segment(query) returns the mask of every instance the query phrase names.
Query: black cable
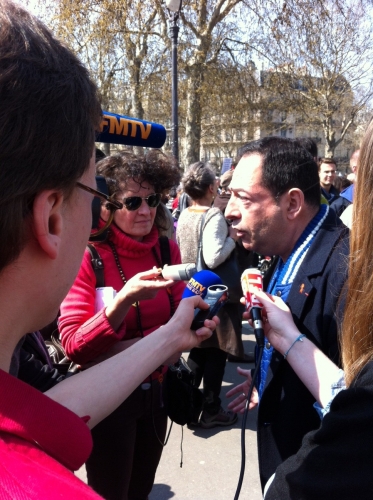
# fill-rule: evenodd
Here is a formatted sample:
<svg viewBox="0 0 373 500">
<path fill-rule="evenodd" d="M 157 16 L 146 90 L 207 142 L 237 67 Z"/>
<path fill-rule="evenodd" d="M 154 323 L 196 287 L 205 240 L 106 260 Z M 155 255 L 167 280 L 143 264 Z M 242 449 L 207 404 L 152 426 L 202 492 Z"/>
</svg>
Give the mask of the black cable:
<svg viewBox="0 0 373 500">
<path fill-rule="evenodd" d="M 245 410 L 243 416 L 241 430 L 241 467 L 239 479 L 235 495 L 233 500 L 238 500 L 242 486 L 244 476 L 245 468 L 246 457 L 245 444 L 245 434 L 247 418 L 249 406 L 250 401 L 254 386 L 261 363 L 263 353 L 264 343 L 260 342 L 261 346 L 258 349 L 258 355 L 256 365 L 253 374 L 252 379 L 248 393 L 246 399 Z"/>
</svg>

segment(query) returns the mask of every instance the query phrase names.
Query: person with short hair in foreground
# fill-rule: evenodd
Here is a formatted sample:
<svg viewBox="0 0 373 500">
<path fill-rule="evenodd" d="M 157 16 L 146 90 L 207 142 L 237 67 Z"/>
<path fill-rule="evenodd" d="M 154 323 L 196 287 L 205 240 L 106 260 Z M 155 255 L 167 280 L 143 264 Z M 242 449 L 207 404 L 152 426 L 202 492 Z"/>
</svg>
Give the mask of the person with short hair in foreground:
<svg viewBox="0 0 373 500">
<path fill-rule="evenodd" d="M 90 429 L 120 405 L 143 380 L 175 352 L 189 349 L 210 336 L 219 320 L 205 321 L 206 326 L 195 332 L 190 330 L 195 307 L 208 308 L 198 296 L 181 301 L 178 310 L 169 322 L 125 351 L 85 371 L 63 381 L 43 394 L 8 374 L 12 355 L 20 339 L 28 332 L 38 330 L 53 320 L 79 269 L 91 226 L 92 189 L 96 189 L 94 147 L 95 135 L 100 126 L 101 111 L 96 88 L 83 65 L 42 23 L 18 5 L 7 0 L 0 0 L 0 93 L 2 105 L 0 111 L 0 267 L 0 497 L 16 499 L 85 499 L 101 498 L 73 474 L 87 459 L 92 447 Z"/>
</svg>

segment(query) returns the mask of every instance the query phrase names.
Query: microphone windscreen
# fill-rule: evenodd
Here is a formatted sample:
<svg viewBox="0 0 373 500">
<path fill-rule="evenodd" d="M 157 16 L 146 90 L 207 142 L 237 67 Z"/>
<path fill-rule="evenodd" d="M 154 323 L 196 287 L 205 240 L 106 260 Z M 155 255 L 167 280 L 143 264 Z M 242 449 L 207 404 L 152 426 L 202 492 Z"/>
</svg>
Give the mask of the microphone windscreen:
<svg viewBox="0 0 373 500">
<path fill-rule="evenodd" d="M 258 307 L 262 308 L 263 306 L 260 301 L 256 298 L 255 294 L 250 292 L 250 287 L 255 287 L 263 291 L 263 281 L 261 273 L 257 268 L 250 268 L 245 270 L 242 274 L 241 279 L 241 284 L 243 292 L 246 302 L 246 308 L 249 309 L 252 307 Z"/>
<path fill-rule="evenodd" d="M 207 292 L 208 287 L 213 285 L 217 285 L 222 284 L 222 280 L 218 275 L 211 271 L 207 270 L 203 270 L 196 273 L 189 281 L 183 293 L 182 298 L 190 297 L 196 295 L 200 295 L 203 299 Z"/>
<path fill-rule="evenodd" d="M 109 112 L 103 110 L 103 118 L 101 123 L 100 132 L 96 138 L 96 142 L 145 147 L 156 148 L 160 148 L 164 145 L 166 138 L 166 128 L 159 124 Z"/>
</svg>

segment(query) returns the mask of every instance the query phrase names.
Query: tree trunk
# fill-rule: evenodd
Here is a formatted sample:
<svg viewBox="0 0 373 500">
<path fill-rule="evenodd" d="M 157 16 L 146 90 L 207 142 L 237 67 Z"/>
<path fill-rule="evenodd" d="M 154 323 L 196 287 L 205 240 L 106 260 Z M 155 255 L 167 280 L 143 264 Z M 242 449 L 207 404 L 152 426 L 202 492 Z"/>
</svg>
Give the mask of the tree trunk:
<svg viewBox="0 0 373 500">
<path fill-rule="evenodd" d="M 104 143 L 102 148 L 104 153 L 106 156 L 110 156 L 111 151 L 110 147 L 111 147 L 110 143 Z"/>
<path fill-rule="evenodd" d="M 141 60 L 135 59 L 132 66 L 131 71 L 131 117 L 140 119 L 144 119 L 144 109 L 142 104 L 141 83 Z M 139 155 L 143 154 L 143 147 L 134 146 L 134 152 Z"/>
<path fill-rule="evenodd" d="M 327 141 L 325 145 L 325 151 L 324 149 L 325 154 L 325 158 L 332 158 L 334 157 L 335 147 L 333 147 L 330 143 L 329 145 Z"/>
<path fill-rule="evenodd" d="M 203 81 L 203 68 L 199 65 L 189 69 L 188 74 L 187 101 L 186 121 L 185 142 L 185 151 L 184 162 L 186 167 L 195 162 L 200 160 L 201 127 L 201 88 Z"/>
<path fill-rule="evenodd" d="M 325 148 L 324 152 L 325 154 L 325 158 L 333 158 L 336 146 L 335 133 L 333 129 L 333 125 L 331 116 L 327 116 L 323 121 L 323 127 L 325 139 Z"/>
</svg>

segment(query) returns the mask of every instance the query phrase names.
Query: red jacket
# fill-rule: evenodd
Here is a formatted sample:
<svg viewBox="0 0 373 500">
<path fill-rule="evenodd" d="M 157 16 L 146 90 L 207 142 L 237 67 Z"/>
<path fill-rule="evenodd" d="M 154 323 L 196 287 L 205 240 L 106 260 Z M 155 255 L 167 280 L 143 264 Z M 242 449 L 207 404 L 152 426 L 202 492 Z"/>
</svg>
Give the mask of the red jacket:
<svg viewBox="0 0 373 500">
<path fill-rule="evenodd" d="M 102 498 L 70 472 L 79 469 L 87 459 L 92 449 L 92 440 L 90 431 L 85 422 L 69 410 L 18 379 L 0 370 L 0 499 L 19 500 L 23 499 L 48 500 L 52 498 L 91 500 Z"/>
<path fill-rule="evenodd" d="M 79 273 L 71 289 L 61 306 L 61 314 L 59 322 L 62 343 L 69 357 L 76 362 L 83 364 L 93 359 L 98 355 L 106 351 L 118 341 L 130 339 L 141 336 L 138 326 L 136 307 L 131 308 L 118 330 L 114 331 L 107 320 L 104 308 L 95 314 L 95 297 L 96 279 L 91 263 L 90 254 L 86 250 Z M 152 248 L 155 247 L 160 260 L 160 250 L 158 238 L 158 232 L 155 226 L 149 234 L 140 242 L 134 240 L 121 231 L 117 226 L 113 225 L 110 230 L 109 238 L 115 245 L 124 274 L 127 280 L 136 274 L 160 266 L 153 254 Z M 144 335 L 147 335 L 170 320 L 170 303 L 167 290 L 160 290 L 154 299 L 141 301 L 140 306 L 141 322 Z M 105 286 L 112 286 L 117 292 L 124 286 L 121 278 L 110 246 L 105 242 L 95 245 L 104 263 L 104 272 Z M 175 306 L 179 304 L 185 285 L 181 280 L 171 288 Z M 181 259 L 179 249 L 175 243 L 170 240 L 171 264 L 181 264 Z"/>
</svg>

